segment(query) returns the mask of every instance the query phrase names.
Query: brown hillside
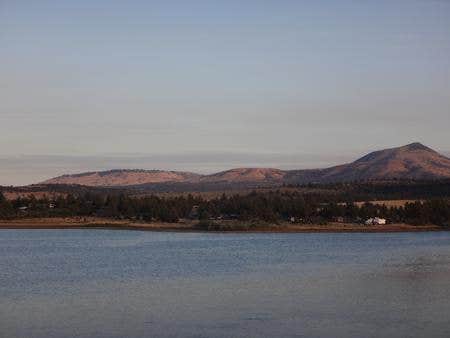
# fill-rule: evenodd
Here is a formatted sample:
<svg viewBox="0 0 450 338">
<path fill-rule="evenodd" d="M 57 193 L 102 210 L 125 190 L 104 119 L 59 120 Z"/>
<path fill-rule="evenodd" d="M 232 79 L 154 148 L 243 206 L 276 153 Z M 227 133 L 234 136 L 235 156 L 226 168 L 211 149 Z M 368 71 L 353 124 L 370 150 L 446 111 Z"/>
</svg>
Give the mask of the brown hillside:
<svg viewBox="0 0 450 338">
<path fill-rule="evenodd" d="M 324 175 L 323 179 L 327 180 L 329 179 L 343 181 L 377 179 L 407 178 L 410 179 L 430 179 L 450 177 L 450 159 L 446 158 L 435 151 L 419 143 L 413 143 L 402 147 L 394 148 L 373 152 L 350 164 L 343 166 L 333 168 Z"/>
<path fill-rule="evenodd" d="M 199 180 L 202 182 L 209 182 L 207 183 L 216 182 L 257 182 L 266 181 L 270 182 L 277 181 L 282 181 L 285 175 L 284 171 L 278 169 L 262 168 L 237 168 L 229 170 L 210 175 L 204 176 Z"/>
<path fill-rule="evenodd" d="M 70 175 L 65 175 L 45 181 L 44 184 L 75 184 L 89 186 L 127 186 L 153 183 L 176 182 L 181 182 L 189 180 L 195 180 L 200 176 L 192 173 L 171 171 L 149 170 L 110 170 L 112 171 L 94 172 Z"/>
<path fill-rule="evenodd" d="M 371 153 L 351 163 L 324 169 L 298 170 L 283 171 L 279 169 L 263 168 L 237 168 L 209 175 L 200 175 L 192 173 L 171 171 L 150 170 L 117 170 L 70 175 L 66 175 L 51 179 L 42 183 L 49 184 L 74 184 L 90 186 L 102 186 L 106 187 L 119 186 L 135 186 L 153 184 L 179 184 L 184 184 L 192 188 L 198 185 L 211 187 L 213 185 L 226 184 L 228 188 L 233 185 L 240 187 L 253 183 L 261 186 L 265 184 L 270 185 L 288 183 L 294 184 L 315 182 L 319 183 L 398 179 L 427 179 L 450 178 L 450 159 L 419 143 L 413 143 L 405 146 L 377 151 Z"/>
</svg>

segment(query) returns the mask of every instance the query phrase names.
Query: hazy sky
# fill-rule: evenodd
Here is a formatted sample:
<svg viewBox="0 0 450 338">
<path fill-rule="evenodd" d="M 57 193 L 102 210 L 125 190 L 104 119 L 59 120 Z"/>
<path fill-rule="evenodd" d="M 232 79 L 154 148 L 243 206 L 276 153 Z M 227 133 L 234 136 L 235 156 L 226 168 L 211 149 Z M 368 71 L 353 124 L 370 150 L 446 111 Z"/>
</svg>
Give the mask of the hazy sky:
<svg viewBox="0 0 450 338">
<path fill-rule="evenodd" d="M 198 171 L 259 164 L 277 167 L 327 165 L 376 149 L 420 141 L 438 150 L 450 151 L 450 0 L 340 0 L 328 1 L 272 0 L 173 1 L 55 0 L 0 0 L 0 184 L 15 184 L 61 173 L 61 163 L 78 163 L 67 169 L 109 168 L 128 163 L 153 168 L 160 166 L 191 169 L 198 164 Z M 37 157 L 46 164 L 46 169 L 38 174 L 29 167 Z"/>
</svg>

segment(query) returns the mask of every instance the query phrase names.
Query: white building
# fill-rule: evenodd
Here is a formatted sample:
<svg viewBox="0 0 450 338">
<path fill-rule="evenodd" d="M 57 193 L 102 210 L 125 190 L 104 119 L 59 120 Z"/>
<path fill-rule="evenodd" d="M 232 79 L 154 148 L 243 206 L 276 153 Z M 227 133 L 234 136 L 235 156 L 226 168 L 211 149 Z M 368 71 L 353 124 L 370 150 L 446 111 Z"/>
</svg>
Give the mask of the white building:
<svg viewBox="0 0 450 338">
<path fill-rule="evenodd" d="M 367 225 L 385 225 L 387 221 L 386 220 L 386 219 L 376 217 L 374 218 L 370 218 L 364 223 Z"/>
</svg>

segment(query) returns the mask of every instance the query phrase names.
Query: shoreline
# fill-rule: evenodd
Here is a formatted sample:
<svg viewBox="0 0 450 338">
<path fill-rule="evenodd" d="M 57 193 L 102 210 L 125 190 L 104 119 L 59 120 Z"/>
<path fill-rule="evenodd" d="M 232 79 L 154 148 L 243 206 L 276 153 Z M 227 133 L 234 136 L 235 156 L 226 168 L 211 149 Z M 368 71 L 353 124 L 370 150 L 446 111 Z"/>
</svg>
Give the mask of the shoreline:
<svg viewBox="0 0 450 338">
<path fill-rule="evenodd" d="M 432 225 L 387 224 L 388 225 L 373 225 L 369 226 L 356 224 L 342 223 L 330 223 L 326 225 L 304 224 L 291 224 L 251 226 L 239 225 L 228 228 L 207 229 L 196 226 L 197 222 L 179 223 L 148 223 L 91 218 L 45 218 L 39 219 L 0 220 L 0 230 L 21 230 L 70 229 L 123 230 L 165 232 L 206 233 L 388 233 L 411 232 L 425 232 L 450 231 L 450 228 L 443 227 Z"/>
</svg>

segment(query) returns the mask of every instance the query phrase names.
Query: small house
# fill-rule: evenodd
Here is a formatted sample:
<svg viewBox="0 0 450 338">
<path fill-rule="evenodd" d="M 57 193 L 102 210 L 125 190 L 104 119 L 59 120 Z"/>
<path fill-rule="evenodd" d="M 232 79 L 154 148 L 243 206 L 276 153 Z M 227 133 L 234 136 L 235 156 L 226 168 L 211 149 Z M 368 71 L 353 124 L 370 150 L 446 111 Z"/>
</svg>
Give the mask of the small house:
<svg viewBox="0 0 450 338">
<path fill-rule="evenodd" d="M 385 225 L 387 223 L 386 219 L 377 217 L 373 218 L 369 218 L 365 223 L 367 225 Z"/>
</svg>

